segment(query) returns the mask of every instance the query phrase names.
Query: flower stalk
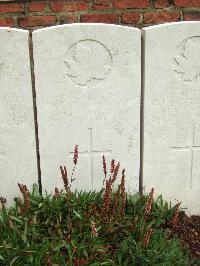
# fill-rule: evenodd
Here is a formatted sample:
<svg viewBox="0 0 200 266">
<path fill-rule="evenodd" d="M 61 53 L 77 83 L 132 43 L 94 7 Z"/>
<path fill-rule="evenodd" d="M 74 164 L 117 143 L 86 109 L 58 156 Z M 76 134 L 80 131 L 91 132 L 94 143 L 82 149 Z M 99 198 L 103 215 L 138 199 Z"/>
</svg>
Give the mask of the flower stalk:
<svg viewBox="0 0 200 266">
<path fill-rule="evenodd" d="M 97 237 L 98 235 L 95 222 L 93 220 L 91 223 L 91 233 L 93 237 Z"/>
<path fill-rule="evenodd" d="M 147 232 L 143 243 L 144 247 L 147 247 L 149 245 L 150 239 L 151 236 L 153 232 L 153 228 L 151 227 Z"/>
<path fill-rule="evenodd" d="M 18 183 L 18 186 L 23 196 L 26 209 L 26 210 L 30 209 L 30 203 L 29 192 L 26 186 L 27 185 L 25 185 Z"/>
</svg>

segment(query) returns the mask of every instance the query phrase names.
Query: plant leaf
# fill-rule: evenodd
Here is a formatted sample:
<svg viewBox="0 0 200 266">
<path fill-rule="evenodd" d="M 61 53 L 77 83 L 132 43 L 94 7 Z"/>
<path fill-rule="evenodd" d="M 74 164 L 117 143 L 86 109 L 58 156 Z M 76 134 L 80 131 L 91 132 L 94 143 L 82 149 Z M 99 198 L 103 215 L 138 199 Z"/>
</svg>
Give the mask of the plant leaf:
<svg viewBox="0 0 200 266">
<path fill-rule="evenodd" d="M 73 209 L 73 212 L 77 218 L 82 219 L 82 218 L 81 214 L 77 212 L 77 211 Z"/>
<path fill-rule="evenodd" d="M 15 257 L 11 260 L 10 265 L 11 266 L 13 265 L 15 261 L 20 257 L 18 256 L 16 257 Z"/>
</svg>

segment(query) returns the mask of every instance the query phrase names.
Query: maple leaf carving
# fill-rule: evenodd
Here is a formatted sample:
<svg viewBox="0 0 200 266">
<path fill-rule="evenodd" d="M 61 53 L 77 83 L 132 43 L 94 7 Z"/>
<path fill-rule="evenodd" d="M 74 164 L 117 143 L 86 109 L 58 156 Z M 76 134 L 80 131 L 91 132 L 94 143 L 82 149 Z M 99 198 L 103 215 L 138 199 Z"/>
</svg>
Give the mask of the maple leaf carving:
<svg viewBox="0 0 200 266">
<path fill-rule="evenodd" d="M 185 40 L 185 44 L 183 45 L 181 53 L 180 53 L 174 57 L 175 63 L 175 70 L 180 76 L 183 81 L 196 83 L 200 78 L 200 37 L 194 37 Z"/>
<path fill-rule="evenodd" d="M 79 42 L 73 47 L 73 51 L 67 60 L 64 61 L 67 67 L 67 76 L 72 78 L 75 83 L 81 86 L 87 86 L 94 80 L 104 80 L 107 76 L 108 73 L 111 69 L 111 58 L 109 53 L 105 47 L 96 41 L 92 41 L 88 40 L 89 41 L 83 41 Z"/>
</svg>

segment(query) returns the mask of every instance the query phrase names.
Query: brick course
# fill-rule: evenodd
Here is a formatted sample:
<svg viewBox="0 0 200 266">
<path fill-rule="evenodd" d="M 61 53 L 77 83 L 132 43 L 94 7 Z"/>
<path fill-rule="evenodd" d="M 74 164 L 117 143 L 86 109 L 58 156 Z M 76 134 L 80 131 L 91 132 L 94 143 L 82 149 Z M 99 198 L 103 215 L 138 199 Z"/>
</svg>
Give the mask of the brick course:
<svg viewBox="0 0 200 266">
<path fill-rule="evenodd" d="M 92 5 L 92 9 L 95 10 L 109 10 L 110 8 L 110 1 L 108 0 L 97 0 L 93 2 Z"/>
<path fill-rule="evenodd" d="M 122 9 L 137 8 L 145 8 L 149 7 L 149 0 L 114 0 L 114 7 L 118 9 Z"/>
<path fill-rule="evenodd" d="M 123 13 L 122 16 L 122 20 L 121 20 L 123 24 L 133 24 L 137 25 L 138 22 L 139 24 L 140 17 L 140 13 L 133 13 L 135 12 L 130 13 L 126 12 L 127 13 Z"/>
<path fill-rule="evenodd" d="M 64 2 L 58 1 L 52 1 L 52 3 L 50 3 L 50 8 L 51 6 L 52 11 L 59 12 L 71 12 L 80 11 L 84 11 L 88 10 L 88 1 L 68 1 Z"/>
<path fill-rule="evenodd" d="M 179 12 L 161 12 L 159 13 L 146 13 L 145 12 L 143 22 L 146 24 L 163 23 L 166 22 L 175 22 L 180 21 L 181 17 Z"/>
<path fill-rule="evenodd" d="M 13 18 L 0 18 L 0 25 L 3 27 L 13 27 L 14 26 L 14 22 Z"/>
<path fill-rule="evenodd" d="M 200 12 L 197 12 L 193 11 L 191 12 L 184 12 L 183 15 L 185 21 L 194 21 L 199 20 L 200 22 Z"/>
<path fill-rule="evenodd" d="M 170 5 L 170 4 L 169 0 L 157 0 L 153 3 L 155 4 L 155 8 L 163 8 L 171 6 Z"/>
<path fill-rule="evenodd" d="M 24 5 L 20 3 L 8 3 L 4 4 L 5 2 L 2 4 L 1 2 L 0 7 L 0 12 L 3 13 L 10 13 L 23 12 L 24 10 Z"/>
<path fill-rule="evenodd" d="M 55 24 L 56 22 L 56 17 L 54 16 L 27 16 L 29 17 L 19 18 L 19 26 L 24 28 L 25 27 L 29 27 L 46 26 L 50 26 Z"/>
<path fill-rule="evenodd" d="M 119 18 L 118 14 L 84 14 L 86 15 L 81 15 L 80 20 L 80 22 L 86 22 L 90 23 L 88 22 L 104 23 L 113 23 L 118 24 L 119 22 Z"/>
<path fill-rule="evenodd" d="M 28 10 L 31 12 L 44 12 L 46 7 L 46 4 L 41 2 L 38 2 L 34 1 L 36 2 L 31 2 L 29 6 L 28 5 Z"/>
<path fill-rule="evenodd" d="M 174 5 L 178 7 L 200 7 L 200 0 L 174 0 Z"/>
<path fill-rule="evenodd" d="M 140 28 L 144 26 L 157 24 L 167 22 L 186 20 L 200 20 L 200 0 L 15 0 L 0 1 L 0 26 L 4 27 L 5 26 L 23 28 L 27 29 L 45 27 L 53 25 L 57 25 L 66 23 L 87 22 L 112 23 L 132 26 Z"/>
</svg>

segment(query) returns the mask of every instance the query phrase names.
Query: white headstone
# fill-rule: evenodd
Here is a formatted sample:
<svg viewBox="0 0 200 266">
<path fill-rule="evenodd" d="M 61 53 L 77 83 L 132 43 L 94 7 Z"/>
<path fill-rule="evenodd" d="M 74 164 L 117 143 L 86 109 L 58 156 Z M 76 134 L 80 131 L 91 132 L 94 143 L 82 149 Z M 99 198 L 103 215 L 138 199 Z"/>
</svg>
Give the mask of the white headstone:
<svg viewBox="0 0 200 266">
<path fill-rule="evenodd" d="M 145 66 L 144 69 L 144 82 L 145 86 L 144 109 L 145 116 L 144 121 L 144 185 L 148 190 L 154 186 L 158 194 L 163 194 L 167 199 L 182 201 L 182 207 L 188 207 L 189 213 L 196 213 L 200 214 L 200 22 L 183 22 L 181 23 L 173 23 L 150 27 L 143 29 L 143 34 L 145 46 L 144 57 Z"/>
<path fill-rule="evenodd" d="M 0 110 L 0 196 L 5 197 L 10 204 L 13 197 L 18 196 L 20 193 L 17 184 L 19 182 L 27 185 L 27 187 L 31 188 L 33 183 L 37 183 L 37 166 L 36 159 L 35 136 L 34 121 L 33 104 L 30 68 L 29 47 L 29 32 L 21 30 L 6 28 L 0 28 Z"/>
<path fill-rule="evenodd" d="M 79 160 L 75 175 L 77 179 L 72 187 L 82 190 L 101 189 L 103 184 L 102 155 L 106 156 L 108 171 L 110 167 L 110 161 L 114 157 L 116 161 L 120 161 L 122 167 L 126 168 L 127 182 L 127 188 L 131 191 L 138 187 L 139 161 L 140 97 L 141 35 L 138 29 L 113 25 L 97 24 L 72 24 L 33 31 L 34 56 L 39 133 L 42 178 L 43 188 L 52 191 L 55 185 L 61 187 L 62 182 L 59 169 L 59 165 L 67 165 L 70 174 L 72 168 L 73 152 L 75 144 L 79 145 Z"/>
</svg>

